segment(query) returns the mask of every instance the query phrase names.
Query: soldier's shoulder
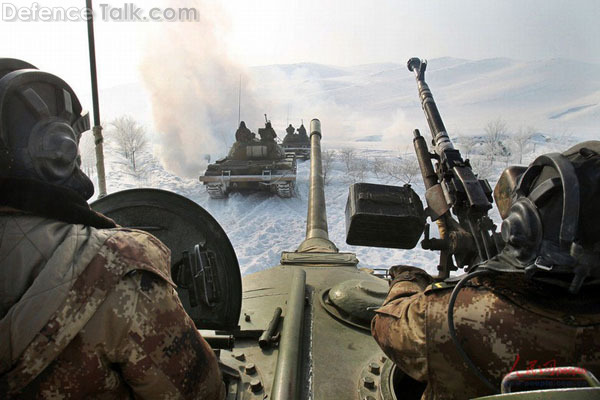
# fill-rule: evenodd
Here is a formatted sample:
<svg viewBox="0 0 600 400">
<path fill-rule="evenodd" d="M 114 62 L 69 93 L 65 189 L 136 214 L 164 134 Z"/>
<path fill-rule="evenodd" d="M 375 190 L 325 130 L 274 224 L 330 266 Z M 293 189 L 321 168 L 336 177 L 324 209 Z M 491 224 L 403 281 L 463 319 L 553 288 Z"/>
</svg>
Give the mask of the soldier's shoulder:
<svg viewBox="0 0 600 400">
<path fill-rule="evenodd" d="M 147 271 L 156 274 L 165 280 L 171 283 L 170 264 L 170 249 L 154 236 L 147 232 L 139 230 L 126 228 L 117 228 L 111 230 L 112 234 L 104 244 L 107 251 L 112 254 L 115 258 L 127 263 L 131 271 Z"/>
<path fill-rule="evenodd" d="M 455 287 L 458 282 L 454 280 L 446 280 L 448 281 L 435 282 L 429 285 L 425 288 L 424 293 L 425 295 L 429 295 L 437 293 L 442 293 L 447 291 L 451 291 Z"/>
</svg>

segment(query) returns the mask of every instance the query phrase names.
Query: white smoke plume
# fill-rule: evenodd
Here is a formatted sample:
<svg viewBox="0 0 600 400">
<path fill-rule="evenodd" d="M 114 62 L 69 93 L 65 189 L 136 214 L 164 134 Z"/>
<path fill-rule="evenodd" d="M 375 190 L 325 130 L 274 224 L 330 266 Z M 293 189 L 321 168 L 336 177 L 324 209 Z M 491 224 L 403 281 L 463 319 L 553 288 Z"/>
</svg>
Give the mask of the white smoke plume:
<svg viewBox="0 0 600 400">
<path fill-rule="evenodd" d="M 241 78 L 244 114 L 260 116 L 252 96 L 246 71 L 229 58 L 221 38 L 227 22 L 221 11 L 205 0 L 187 1 L 169 0 L 168 6 L 176 9 L 180 7 L 193 7 L 198 10 L 200 18 L 199 22 L 172 22 L 158 23 L 149 41 L 141 67 L 142 77 L 151 97 L 153 117 L 158 138 L 157 153 L 167 169 L 183 176 L 194 177 L 203 173 L 206 166 L 205 155 L 224 155 L 234 140 L 238 119 L 238 97 Z"/>
<path fill-rule="evenodd" d="M 145 85 L 150 92 L 157 140 L 157 154 L 167 169 L 182 176 L 195 177 L 203 173 L 207 163 L 205 156 L 210 154 L 212 159 L 225 155 L 233 142 L 238 120 L 238 98 L 241 78 L 241 118 L 254 133 L 264 124 L 263 114 L 267 114 L 279 136 L 282 140 L 288 123 L 298 128 L 302 120 L 308 130 L 311 118 L 318 118 L 322 121 L 324 141 L 352 141 L 363 136 L 378 135 L 385 139 L 397 140 L 400 132 L 411 132 L 402 112 L 391 111 L 372 113 L 362 107 L 371 99 L 376 107 L 378 99 L 377 93 L 365 93 L 356 82 L 343 81 L 352 72 L 342 67 L 332 67 L 307 64 L 256 67 L 247 70 L 228 56 L 224 38 L 229 23 L 227 17 L 217 4 L 206 0 L 167 0 L 167 7 L 194 7 L 199 11 L 200 22 L 157 23 L 142 62 L 142 75 Z M 335 96 L 349 91 L 354 95 Z M 363 97 L 370 96 L 366 103 Z"/>
</svg>

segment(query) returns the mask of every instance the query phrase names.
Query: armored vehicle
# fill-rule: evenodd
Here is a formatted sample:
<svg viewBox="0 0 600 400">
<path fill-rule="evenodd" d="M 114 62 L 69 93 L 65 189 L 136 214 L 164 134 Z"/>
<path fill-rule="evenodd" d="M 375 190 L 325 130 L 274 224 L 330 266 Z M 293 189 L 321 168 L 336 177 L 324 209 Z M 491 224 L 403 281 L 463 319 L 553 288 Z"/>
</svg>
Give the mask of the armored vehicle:
<svg viewBox="0 0 600 400">
<path fill-rule="evenodd" d="M 230 191 L 259 190 L 267 190 L 277 194 L 281 197 L 288 198 L 293 195 L 296 178 L 296 160 L 294 154 L 287 154 L 275 140 L 276 134 L 269 121 L 264 127 L 259 129 L 260 140 L 256 138 L 245 125 L 242 120 L 236 134 L 236 140 L 226 157 L 209 165 L 203 176 L 198 179 L 207 186 L 207 191 L 211 198 L 225 198 Z"/>
<path fill-rule="evenodd" d="M 310 158 L 310 140 L 307 134 L 306 129 L 303 124 L 298 128 L 296 134 L 294 127 L 290 124 L 286 130 L 286 135 L 283 140 L 282 146 L 286 152 L 290 152 L 295 154 L 297 158 L 302 160 L 306 160 Z"/>
<path fill-rule="evenodd" d="M 370 335 L 370 320 L 387 294 L 388 281 L 368 270 L 359 268 L 355 254 L 340 252 L 328 235 L 320 145 L 321 129 L 318 119 L 311 122 L 311 161 L 306 238 L 295 251 L 283 252 L 278 266 L 241 277 L 236 255 L 224 231 L 208 212 L 188 199 L 170 192 L 150 189 L 136 189 L 112 194 L 95 202 L 92 206 L 124 226 L 147 230 L 164 242 L 172 250 L 172 275 L 183 305 L 217 355 L 227 388 L 227 400 L 273 399 L 278 400 L 311 399 L 383 400 L 420 399 L 425 386 L 401 372 L 382 352 Z M 372 218 L 355 218 L 362 212 L 389 211 L 404 204 L 392 217 L 396 229 L 404 228 L 402 233 L 392 238 L 382 237 L 388 246 L 407 249 L 417 242 L 424 229 L 423 207 L 412 189 L 362 185 L 351 190 L 348 209 L 355 240 L 365 243 L 370 241 L 364 236 L 372 226 Z M 488 399 L 591 399 L 598 395 L 599 388 L 574 389 L 570 388 L 493 396 Z M 355 207 L 358 200 L 374 203 L 377 207 Z M 390 203 L 392 195 L 398 200 Z"/>
<path fill-rule="evenodd" d="M 342 253 L 328 237 L 320 143 L 321 137 L 320 121 L 314 119 L 311 124 L 312 152 L 306 238 L 295 251 L 282 252 L 281 265 L 241 277 L 235 253 L 225 233 L 214 219 L 198 205 L 174 193 L 148 189 L 139 189 L 116 193 L 99 200 L 92 207 L 117 220 L 120 225 L 148 230 L 168 245 L 172 252 L 172 274 L 184 307 L 217 353 L 227 387 L 227 400 L 256 399 L 393 399 L 394 387 L 419 392 L 423 386 L 400 373 L 384 355 L 370 335 L 370 319 L 387 294 L 388 282 L 356 267 L 359 262 L 354 253 Z"/>
</svg>

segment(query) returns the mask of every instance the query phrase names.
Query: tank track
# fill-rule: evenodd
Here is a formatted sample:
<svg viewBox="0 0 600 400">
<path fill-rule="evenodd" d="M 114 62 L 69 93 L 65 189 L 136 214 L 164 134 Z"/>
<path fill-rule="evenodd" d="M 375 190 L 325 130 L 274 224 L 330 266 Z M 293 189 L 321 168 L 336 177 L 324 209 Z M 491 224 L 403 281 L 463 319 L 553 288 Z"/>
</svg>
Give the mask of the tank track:
<svg viewBox="0 0 600 400">
<path fill-rule="evenodd" d="M 277 189 L 276 190 L 278 195 L 282 198 L 291 198 L 293 194 L 293 192 L 294 186 L 292 182 L 286 182 L 282 183 L 278 183 L 277 185 Z"/>
<path fill-rule="evenodd" d="M 227 197 L 224 186 L 219 183 L 215 183 L 217 184 L 208 184 L 207 187 L 207 192 L 212 199 L 222 199 Z"/>
</svg>

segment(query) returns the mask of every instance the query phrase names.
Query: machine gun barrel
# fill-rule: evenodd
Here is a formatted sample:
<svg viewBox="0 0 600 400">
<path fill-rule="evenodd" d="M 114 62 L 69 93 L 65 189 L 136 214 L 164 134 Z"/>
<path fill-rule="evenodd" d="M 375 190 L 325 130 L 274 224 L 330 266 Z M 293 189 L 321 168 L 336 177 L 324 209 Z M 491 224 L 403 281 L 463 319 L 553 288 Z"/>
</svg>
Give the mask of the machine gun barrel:
<svg viewBox="0 0 600 400">
<path fill-rule="evenodd" d="M 297 250 L 300 252 L 338 252 L 336 246 L 329 240 L 328 233 L 324 187 L 324 178 L 322 166 L 321 147 L 320 142 L 322 137 L 321 130 L 321 122 L 317 119 L 313 119 L 310 125 L 311 159 L 307 223 L 306 234 L 306 238 Z"/>
<path fill-rule="evenodd" d="M 495 256 L 498 252 L 501 245 L 497 239 L 496 227 L 488 216 L 488 211 L 491 207 L 491 188 L 486 180 L 479 179 L 473 171 L 468 160 L 463 160 L 459 150 L 454 148 L 428 85 L 425 81 L 425 73 L 427 62 L 412 57 L 407 64 L 408 69 L 415 74 L 420 100 L 433 138 L 432 143 L 435 154 L 429 154 L 425 140 L 416 129 L 413 142 L 426 189 L 426 195 L 429 217 L 438 223 L 441 240 L 429 239 L 428 233 L 422 243 L 423 247 L 433 250 L 441 250 L 439 270 L 441 280 L 449 275 L 449 271 L 454 269 L 452 255 L 459 267 L 470 266 Z M 432 158 L 437 161 L 435 170 L 431 162 Z M 458 220 L 453 219 L 453 213 Z"/>
<path fill-rule="evenodd" d="M 421 104 L 425 114 L 431 132 L 436 153 L 441 156 L 444 150 L 449 149 L 455 149 L 449 137 L 438 109 L 433 97 L 432 93 L 424 79 L 424 75 L 427 65 L 426 61 L 422 61 L 418 58 L 411 58 L 407 64 L 409 70 L 415 73 Z"/>
</svg>

